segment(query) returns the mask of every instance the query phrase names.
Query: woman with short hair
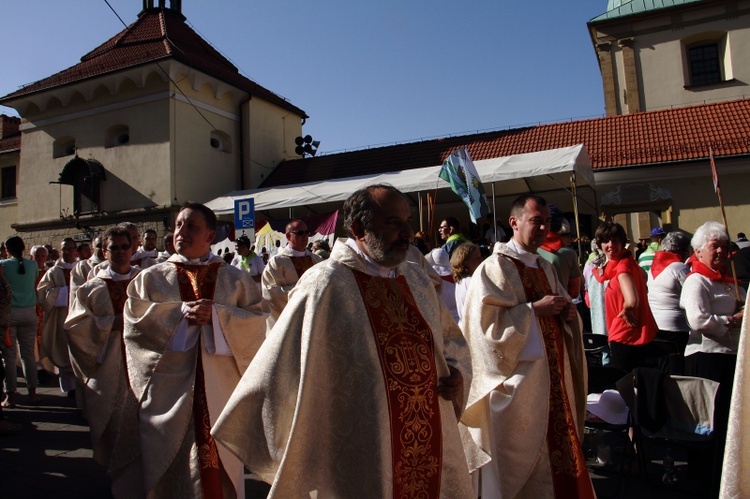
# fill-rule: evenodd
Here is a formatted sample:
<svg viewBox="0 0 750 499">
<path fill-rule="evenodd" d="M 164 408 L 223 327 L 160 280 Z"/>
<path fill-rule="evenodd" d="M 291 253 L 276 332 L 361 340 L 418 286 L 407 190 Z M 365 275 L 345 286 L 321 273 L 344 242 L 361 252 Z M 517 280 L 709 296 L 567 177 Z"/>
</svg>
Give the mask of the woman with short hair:
<svg viewBox="0 0 750 499">
<path fill-rule="evenodd" d="M 612 222 L 605 222 L 597 228 L 595 236 L 596 242 L 606 257 L 606 264 L 601 268 L 595 268 L 592 273 L 600 283 L 608 282 L 605 291 L 605 312 L 611 357 L 610 364 L 628 372 L 637 367 L 649 353 L 647 346 L 654 338 L 658 329 L 648 304 L 646 283 L 644 274 L 631 253 L 626 247 L 627 239 L 626 233 L 620 224 Z"/>
<path fill-rule="evenodd" d="M 656 339 L 677 343 L 680 355 L 683 355 L 688 341 L 689 329 L 684 309 L 680 307 L 680 298 L 683 284 L 690 270 L 685 263 L 691 254 L 690 235 L 680 231 L 674 231 L 668 233 L 662 243 L 662 249 L 655 252 L 653 261 L 648 273 L 648 300 L 659 330 Z"/>
<path fill-rule="evenodd" d="M 686 374 L 711 379 L 721 384 L 716 404 L 717 422 L 726 423 L 740 335 L 740 327 L 744 313 L 745 289 L 735 285 L 734 280 L 727 272 L 727 264 L 729 249 L 729 237 L 723 226 L 717 222 L 707 222 L 696 230 L 691 242 L 695 253 L 692 269 L 685 281 L 679 303 L 685 310 L 690 333 L 685 353 L 685 364 Z"/>
</svg>

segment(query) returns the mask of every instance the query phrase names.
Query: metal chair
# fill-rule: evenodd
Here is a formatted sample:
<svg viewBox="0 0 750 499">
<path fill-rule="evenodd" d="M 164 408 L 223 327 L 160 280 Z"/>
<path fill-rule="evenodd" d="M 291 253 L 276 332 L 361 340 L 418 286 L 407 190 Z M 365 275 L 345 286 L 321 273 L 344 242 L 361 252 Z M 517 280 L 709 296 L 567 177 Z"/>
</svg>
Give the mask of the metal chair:
<svg viewBox="0 0 750 499">
<path fill-rule="evenodd" d="M 631 417 L 629 416 L 627 424 L 613 424 L 587 417 L 584 425 L 585 431 L 589 430 L 597 436 L 600 432 L 611 433 L 617 433 L 622 435 L 626 442 L 623 449 L 618 472 L 619 476 L 615 490 L 615 496 L 619 493 L 625 472 L 626 463 L 631 463 L 634 456 L 634 444 L 629 435 L 631 424 Z M 617 382 L 629 374 L 619 368 L 599 365 L 588 365 L 588 394 L 601 393 L 610 389 L 616 389 Z M 600 335 L 590 335 L 593 336 L 599 336 L 606 339 L 606 336 Z M 598 446 L 598 438 L 593 445 Z"/>
<path fill-rule="evenodd" d="M 603 355 L 604 351 L 608 346 L 608 336 L 600 334 L 586 333 L 582 335 L 585 353 L 587 360 L 589 366 L 594 365 L 599 366 L 603 366 Z"/>
<path fill-rule="evenodd" d="M 640 467 L 649 481 L 661 484 L 674 486 L 677 480 L 671 450 L 675 448 L 696 449 L 710 453 L 716 452 L 716 440 L 713 430 L 714 404 L 719 384 L 711 380 L 695 377 L 665 375 L 662 371 L 646 368 L 638 368 L 629 376 L 618 382 L 618 387 L 633 415 L 634 438 L 638 451 Z M 661 481 L 655 482 L 649 469 L 653 467 L 651 455 L 654 445 L 664 448 L 665 452 L 662 462 Z M 718 478 L 712 473 L 712 482 Z"/>
</svg>

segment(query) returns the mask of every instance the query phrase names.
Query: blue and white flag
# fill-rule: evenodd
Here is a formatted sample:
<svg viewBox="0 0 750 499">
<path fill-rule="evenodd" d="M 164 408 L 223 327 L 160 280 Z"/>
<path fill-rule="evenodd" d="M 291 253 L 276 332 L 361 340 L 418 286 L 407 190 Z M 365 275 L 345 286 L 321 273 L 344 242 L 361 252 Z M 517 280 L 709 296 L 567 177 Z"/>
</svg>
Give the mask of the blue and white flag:
<svg viewBox="0 0 750 499">
<path fill-rule="evenodd" d="M 489 212 L 488 202 L 482 184 L 466 147 L 462 146 L 446 158 L 438 176 L 449 183 L 452 189 L 467 205 L 473 223 L 477 224 L 480 219 L 486 216 Z"/>
</svg>

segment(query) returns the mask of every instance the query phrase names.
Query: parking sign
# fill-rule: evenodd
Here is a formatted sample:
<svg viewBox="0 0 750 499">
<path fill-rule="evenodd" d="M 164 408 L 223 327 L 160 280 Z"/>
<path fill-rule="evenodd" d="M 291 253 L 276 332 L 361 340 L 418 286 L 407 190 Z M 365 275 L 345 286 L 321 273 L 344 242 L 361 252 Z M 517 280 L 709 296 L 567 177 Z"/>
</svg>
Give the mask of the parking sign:
<svg viewBox="0 0 750 499">
<path fill-rule="evenodd" d="M 235 200 L 234 211 L 235 225 L 235 229 L 254 229 L 254 198 L 247 198 L 245 199 L 241 199 Z"/>
</svg>

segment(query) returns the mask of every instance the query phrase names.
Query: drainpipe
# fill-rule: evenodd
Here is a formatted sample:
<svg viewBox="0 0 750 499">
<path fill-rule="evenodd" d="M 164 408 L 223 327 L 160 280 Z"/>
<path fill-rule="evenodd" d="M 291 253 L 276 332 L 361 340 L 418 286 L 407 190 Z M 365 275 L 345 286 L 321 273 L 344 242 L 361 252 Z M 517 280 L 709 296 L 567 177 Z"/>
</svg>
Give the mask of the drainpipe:
<svg viewBox="0 0 750 499">
<path fill-rule="evenodd" d="M 243 125 L 244 121 L 244 115 L 243 110 L 252 98 L 252 94 L 249 97 L 241 102 L 239 108 L 239 137 L 240 173 L 240 190 L 245 190 L 245 178 L 244 169 L 245 165 L 244 156 L 244 129 Z M 248 122 L 248 144 L 249 140 L 250 127 Z"/>
</svg>

